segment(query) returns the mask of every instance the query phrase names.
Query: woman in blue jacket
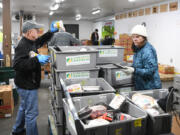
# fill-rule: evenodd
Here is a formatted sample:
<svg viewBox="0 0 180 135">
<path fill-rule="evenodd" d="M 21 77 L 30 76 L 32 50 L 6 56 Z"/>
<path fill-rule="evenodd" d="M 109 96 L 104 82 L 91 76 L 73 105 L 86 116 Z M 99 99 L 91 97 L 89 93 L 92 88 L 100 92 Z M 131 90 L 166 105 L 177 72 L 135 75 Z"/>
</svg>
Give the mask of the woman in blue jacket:
<svg viewBox="0 0 180 135">
<path fill-rule="evenodd" d="M 147 41 L 147 35 L 146 28 L 142 25 L 136 25 L 131 31 L 133 43 L 132 48 L 134 52 L 133 62 L 133 66 L 131 67 L 127 67 L 127 70 L 126 68 L 125 72 L 130 73 L 134 73 L 134 76 L 135 90 L 141 90 L 156 89 L 160 89 L 161 87 L 161 83 L 158 71 L 158 63 L 156 51 L 154 47 Z"/>
</svg>

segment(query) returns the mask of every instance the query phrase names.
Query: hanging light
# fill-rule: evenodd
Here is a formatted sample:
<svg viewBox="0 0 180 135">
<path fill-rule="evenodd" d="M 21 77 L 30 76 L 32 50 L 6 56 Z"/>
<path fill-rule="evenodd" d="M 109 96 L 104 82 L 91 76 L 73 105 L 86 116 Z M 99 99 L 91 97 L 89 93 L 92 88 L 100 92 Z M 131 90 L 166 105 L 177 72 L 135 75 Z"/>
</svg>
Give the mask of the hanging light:
<svg viewBox="0 0 180 135">
<path fill-rule="evenodd" d="M 57 10 L 59 8 L 59 4 L 58 3 L 54 3 L 54 4 L 50 6 L 50 10 Z"/>
<path fill-rule="evenodd" d="M 97 14 L 101 12 L 101 9 L 95 9 L 97 10 L 93 10 L 92 13 L 93 15 Z"/>
<path fill-rule="evenodd" d="M 51 10 L 49 13 L 50 16 L 54 14 L 53 10 L 52 12 Z"/>
<path fill-rule="evenodd" d="M 77 14 L 75 19 L 77 20 L 77 21 L 81 19 L 82 15 L 81 17 L 81 14 Z"/>
<path fill-rule="evenodd" d="M 0 8 L 3 8 L 3 5 L 1 1 L 0 4 Z"/>
<path fill-rule="evenodd" d="M 137 0 L 127 0 L 130 2 L 135 2 Z"/>
<path fill-rule="evenodd" d="M 66 1 L 64 0 L 55 0 L 55 3 L 60 3 Z"/>
</svg>

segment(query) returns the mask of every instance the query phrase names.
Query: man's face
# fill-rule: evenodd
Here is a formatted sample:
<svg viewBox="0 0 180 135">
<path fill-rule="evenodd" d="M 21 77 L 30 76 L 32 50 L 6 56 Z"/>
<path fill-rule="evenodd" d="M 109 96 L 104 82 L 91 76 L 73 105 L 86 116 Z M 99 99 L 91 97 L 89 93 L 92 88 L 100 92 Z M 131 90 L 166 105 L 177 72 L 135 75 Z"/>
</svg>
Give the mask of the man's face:
<svg viewBox="0 0 180 135">
<path fill-rule="evenodd" d="M 132 37 L 133 43 L 134 41 L 135 46 L 140 47 L 141 47 L 142 44 L 143 46 L 144 41 L 144 37 L 136 34 L 133 34 Z"/>
<path fill-rule="evenodd" d="M 38 37 L 38 29 L 32 29 L 28 31 L 27 35 L 30 40 L 36 40 Z"/>
</svg>

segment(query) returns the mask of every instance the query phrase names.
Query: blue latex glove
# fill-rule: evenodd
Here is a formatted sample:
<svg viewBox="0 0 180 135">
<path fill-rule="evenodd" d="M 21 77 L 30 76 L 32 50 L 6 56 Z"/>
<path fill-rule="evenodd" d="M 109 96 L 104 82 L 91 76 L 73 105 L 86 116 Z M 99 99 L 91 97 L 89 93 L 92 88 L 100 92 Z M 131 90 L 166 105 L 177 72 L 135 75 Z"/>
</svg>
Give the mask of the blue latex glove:
<svg viewBox="0 0 180 135">
<path fill-rule="evenodd" d="M 55 28 L 54 25 L 57 21 L 53 21 L 51 24 L 50 31 L 53 32 L 58 32 L 58 28 Z"/>
<path fill-rule="evenodd" d="M 38 54 L 37 56 L 38 60 L 41 64 L 42 65 L 43 65 L 49 62 L 49 60 L 50 56 L 46 55 L 42 55 Z"/>
</svg>

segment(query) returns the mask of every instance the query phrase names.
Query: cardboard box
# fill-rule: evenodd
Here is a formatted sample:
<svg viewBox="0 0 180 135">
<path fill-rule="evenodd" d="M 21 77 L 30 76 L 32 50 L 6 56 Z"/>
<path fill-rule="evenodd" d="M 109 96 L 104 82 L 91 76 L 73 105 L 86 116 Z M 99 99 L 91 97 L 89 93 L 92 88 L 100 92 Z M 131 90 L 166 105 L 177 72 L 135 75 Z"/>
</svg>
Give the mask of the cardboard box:
<svg viewBox="0 0 180 135">
<path fill-rule="evenodd" d="M 0 118 L 11 117 L 13 113 L 14 107 L 14 103 L 12 91 L 12 86 L 10 85 L 4 85 L 0 86 Z"/>
<path fill-rule="evenodd" d="M 180 129 L 176 120 L 175 116 L 173 116 L 172 128 L 171 132 L 172 131 L 173 134 L 174 132 L 174 135 L 179 135 L 180 131 Z M 177 116 L 178 122 L 180 119 L 180 117 Z"/>
<path fill-rule="evenodd" d="M 161 81 L 165 81 L 163 82 L 168 81 L 173 81 L 174 79 L 174 74 L 165 74 L 159 73 Z"/>
<path fill-rule="evenodd" d="M 44 70 L 41 70 L 41 78 L 43 81 L 45 77 L 45 73 Z"/>
<path fill-rule="evenodd" d="M 47 45 L 43 45 L 42 47 L 38 49 L 38 53 L 42 55 L 48 55 L 48 50 Z"/>
<path fill-rule="evenodd" d="M 45 65 L 45 71 L 50 72 L 50 63 L 49 63 Z"/>
<path fill-rule="evenodd" d="M 165 74 L 174 74 L 174 67 L 172 66 L 159 64 L 158 66 L 159 68 L 159 72 Z"/>
</svg>

